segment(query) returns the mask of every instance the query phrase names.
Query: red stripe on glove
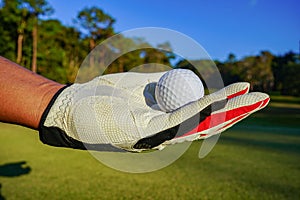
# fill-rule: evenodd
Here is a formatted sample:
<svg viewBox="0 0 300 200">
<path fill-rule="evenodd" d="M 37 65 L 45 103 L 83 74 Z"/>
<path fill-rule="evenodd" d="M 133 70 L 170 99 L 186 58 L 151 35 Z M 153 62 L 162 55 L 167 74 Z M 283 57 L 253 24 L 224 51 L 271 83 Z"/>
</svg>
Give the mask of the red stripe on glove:
<svg viewBox="0 0 300 200">
<path fill-rule="evenodd" d="M 249 88 L 248 87 L 246 88 L 245 89 L 233 94 L 230 95 L 226 98 L 231 99 L 240 95 L 246 94 L 248 92 Z"/>
<path fill-rule="evenodd" d="M 216 126 L 229 120 L 236 119 L 228 125 L 237 121 L 245 115 L 258 108 L 264 106 L 268 103 L 269 99 L 270 98 L 263 100 L 251 105 L 241 107 L 231 110 L 224 112 L 213 114 L 209 116 L 202 122 L 196 127 L 192 130 L 183 135 L 179 136 L 180 137 L 185 137 L 189 135 L 203 131 Z M 206 134 L 201 135 L 202 136 Z"/>
</svg>

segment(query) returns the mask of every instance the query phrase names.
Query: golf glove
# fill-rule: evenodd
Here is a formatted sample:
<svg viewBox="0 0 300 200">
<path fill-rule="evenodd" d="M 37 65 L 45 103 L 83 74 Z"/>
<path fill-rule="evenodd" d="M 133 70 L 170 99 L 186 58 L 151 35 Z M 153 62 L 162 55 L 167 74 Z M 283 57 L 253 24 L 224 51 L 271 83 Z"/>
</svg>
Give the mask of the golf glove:
<svg viewBox="0 0 300 200">
<path fill-rule="evenodd" d="M 162 149 L 166 146 L 186 141 L 191 141 L 206 138 L 225 130 L 252 113 L 261 109 L 266 106 L 269 101 L 269 95 L 262 93 L 248 93 L 249 89 L 249 83 L 238 83 L 232 84 L 220 90 L 205 96 L 180 108 L 169 113 L 164 112 L 158 109 L 155 98 L 155 86 L 159 79 L 165 72 L 157 73 L 141 73 L 127 72 L 101 76 L 81 85 L 77 83 L 63 88 L 57 92 L 44 112 L 39 126 L 40 139 L 43 143 L 54 146 L 67 147 L 79 149 L 101 150 L 110 151 L 123 150 L 137 152 L 144 150 L 155 149 Z"/>
</svg>

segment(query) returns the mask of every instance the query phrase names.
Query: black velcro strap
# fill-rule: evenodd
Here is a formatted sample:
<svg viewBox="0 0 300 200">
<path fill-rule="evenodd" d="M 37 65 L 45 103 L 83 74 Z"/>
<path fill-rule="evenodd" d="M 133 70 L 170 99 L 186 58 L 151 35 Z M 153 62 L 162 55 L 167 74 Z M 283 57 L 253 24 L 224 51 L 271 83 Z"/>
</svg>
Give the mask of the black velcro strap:
<svg viewBox="0 0 300 200">
<path fill-rule="evenodd" d="M 40 132 L 41 128 L 43 125 L 51 108 L 54 103 L 59 95 L 60 95 L 63 90 L 72 85 L 65 85 L 65 86 L 59 89 L 52 98 L 44 111 L 40 120 L 39 125 L 39 130 Z"/>
<path fill-rule="evenodd" d="M 53 96 L 48 105 L 43 113 L 39 123 L 39 137 L 41 141 L 45 144 L 52 145 L 50 146 L 67 147 L 85 149 L 83 144 L 80 142 L 68 136 L 60 129 L 56 127 L 45 127 L 44 124 L 48 114 L 49 113 L 51 108 L 55 102 L 56 100 L 63 90 L 70 86 L 71 85 L 66 85 L 58 90 L 54 96 Z"/>
<path fill-rule="evenodd" d="M 86 149 L 83 143 L 70 137 L 63 131 L 60 128 L 56 127 L 48 127 L 42 126 L 39 132 L 40 140 L 45 144 L 58 147 L 68 147 L 78 149 Z"/>
<path fill-rule="evenodd" d="M 40 132 L 40 139 L 43 143 L 51 146 L 60 147 L 64 147 L 77 149 L 84 150 L 105 151 L 114 152 L 124 152 L 126 151 L 108 144 L 92 144 L 84 143 L 73 138 L 68 136 L 65 132 L 60 129 L 56 127 L 48 127 L 42 126 Z"/>
</svg>

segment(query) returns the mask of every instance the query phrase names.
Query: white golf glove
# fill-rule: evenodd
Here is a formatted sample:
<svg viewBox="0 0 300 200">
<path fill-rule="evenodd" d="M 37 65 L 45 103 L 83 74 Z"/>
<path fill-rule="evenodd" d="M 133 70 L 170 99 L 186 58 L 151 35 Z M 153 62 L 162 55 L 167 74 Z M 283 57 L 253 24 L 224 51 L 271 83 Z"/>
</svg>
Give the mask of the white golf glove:
<svg viewBox="0 0 300 200">
<path fill-rule="evenodd" d="M 170 113 L 166 113 L 157 109 L 154 92 L 155 85 L 159 79 L 165 72 L 159 73 L 139 73 L 128 72 L 124 73 L 112 74 L 98 77 L 89 82 L 82 84 L 74 84 L 58 91 L 49 104 L 42 117 L 40 124 L 40 140 L 46 144 L 54 146 L 68 147 L 80 149 L 102 150 L 109 151 L 123 150 L 139 152 L 143 150 L 156 149 L 161 149 L 168 145 L 205 138 L 221 132 L 252 113 L 266 106 L 269 100 L 269 95 L 262 93 L 248 93 L 249 87 L 249 83 L 236 83 L 228 86 L 218 91 L 186 105 Z"/>
</svg>

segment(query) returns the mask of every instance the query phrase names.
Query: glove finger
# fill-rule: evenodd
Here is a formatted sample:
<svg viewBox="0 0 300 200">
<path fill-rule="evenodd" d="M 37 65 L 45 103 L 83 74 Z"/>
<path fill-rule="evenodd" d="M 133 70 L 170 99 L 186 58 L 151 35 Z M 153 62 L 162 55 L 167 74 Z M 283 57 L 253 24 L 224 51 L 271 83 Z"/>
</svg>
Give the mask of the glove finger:
<svg viewBox="0 0 300 200">
<path fill-rule="evenodd" d="M 200 133 L 199 137 L 196 139 L 205 139 L 202 144 L 199 153 L 199 158 L 203 158 L 210 152 L 217 142 L 222 132 L 231 127 L 235 124 L 244 119 L 253 113 L 263 108 L 268 104 L 269 100 L 269 98 L 266 98 L 258 108 L 253 110 L 250 112 L 243 114 L 232 119 L 227 121 L 225 125 L 217 130 L 216 132 L 210 133 L 210 135 Z M 253 95 L 257 95 L 259 96 L 260 94 L 253 93 Z"/>
<path fill-rule="evenodd" d="M 250 93 L 230 99 L 224 108 L 213 113 L 191 131 L 187 132 L 183 135 L 166 142 L 168 144 L 173 144 L 182 142 L 187 141 L 191 141 L 208 137 L 214 134 L 219 133 L 229 128 L 238 122 L 247 117 L 251 114 L 265 107 L 268 103 L 270 99 L 268 95 L 263 93 Z"/>
<path fill-rule="evenodd" d="M 198 129 L 198 131 L 211 129 L 212 130 L 217 130 L 214 132 L 220 132 L 220 130 L 224 130 L 223 131 L 232 126 L 243 119 L 247 117 L 251 114 L 265 107 L 268 103 L 270 99 L 268 95 L 267 94 L 254 92 L 249 94 L 248 94 L 237 97 L 230 100 L 224 109 L 217 112 L 213 113 L 211 117 L 212 121 L 207 120 L 207 121 L 200 125 L 202 129 Z M 222 123 L 222 119 L 225 115 L 225 119 Z M 200 135 L 205 136 L 204 133 Z M 206 134 L 206 135 L 210 135 L 211 134 Z M 209 132 L 213 132 L 215 131 L 211 131 Z M 208 127 L 211 126 L 211 128 Z"/>
<path fill-rule="evenodd" d="M 248 93 L 250 88 L 250 83 L 246 82 L 237 82 L 239 83 L 234 83 L 226 87 L 225 86 L 226 94 L 228 99 L 231 99 L 238 96 Z"/>
<path fill-rule="evenodd" d="M 258 111 L 266 107 L 268 104 L 270 100 L 270 98 L 265 98 L 261 103 L 261 105 L 255 109 L 251 110 L 251 111 L 244 114 L 242 114 L 227 121 L 228 123 L 218 130 L 217 132 L 222 132 L 229 128 L 240 121 L 246 118 L 253 113 Z M 262 93 L 258 93 L 254 92 L 250 94 L 255 95 L 259 98 L 262 97 Z"/>
</svg>

